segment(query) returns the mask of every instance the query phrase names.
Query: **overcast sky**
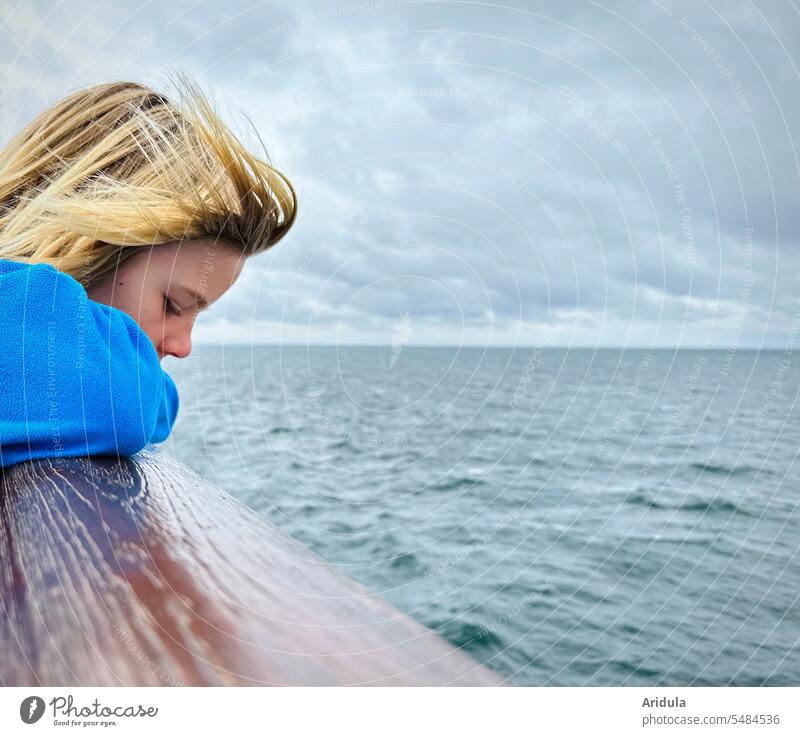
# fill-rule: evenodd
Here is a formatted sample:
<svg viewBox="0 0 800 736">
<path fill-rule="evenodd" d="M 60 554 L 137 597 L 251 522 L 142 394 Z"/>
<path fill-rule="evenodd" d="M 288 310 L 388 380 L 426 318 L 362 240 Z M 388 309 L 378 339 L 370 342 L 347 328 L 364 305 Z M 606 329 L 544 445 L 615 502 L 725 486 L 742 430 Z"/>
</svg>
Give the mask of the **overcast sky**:
<svg viewBox="0 0 800 736">
<path fill-rule="evenodd" d="M 793 347 L 800 329 L 800 245 L 798 129 L 800 12 L 794 2 L 524 2 L 508 3 L 372 0 L 365 2 L 132 2 L 25 2 L 3 4 L 0 130 L 3 142 L 37 112 L 76 88 L 123 77 L 161 86 L 170 67 L 194 74 L 236 130 L 246 132 L 245 113 L 254 121 L 276 165 L 295 182 L 300 200 L 299 223 L 276 249 L 251 260 L 238 284 L 197 323 L 199 341 L 388 343 L 399 334 L 410 344 Z"/>
</svg>

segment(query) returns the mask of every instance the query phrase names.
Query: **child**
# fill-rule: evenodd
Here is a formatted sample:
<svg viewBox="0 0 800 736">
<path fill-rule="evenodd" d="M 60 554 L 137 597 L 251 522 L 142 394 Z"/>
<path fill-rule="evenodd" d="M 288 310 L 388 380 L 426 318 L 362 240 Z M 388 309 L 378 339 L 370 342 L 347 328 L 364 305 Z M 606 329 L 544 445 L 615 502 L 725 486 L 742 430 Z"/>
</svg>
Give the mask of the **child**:
<svg viewBox="0 0 800 736">
<path fill-rule="evenodd" d="M 0 151 L 0 468 L 35 458 L 134 454 L 148 444 L 165 441 L 178 414 L 177 388 L 159 363 L 165 355 L 183 358 L 190 354 L 192 325 L 198 311 L 211 305 L 237 280 L 246 259 L 277 244 L 295 222 L 297 203 L 292 183 L 266 161 L 250 154 L 218 117 L 202 93 L 185 77 L 177 78 L 178 102 L 132 81 L 101 84 L 73 94 L 41 114 Z"/>
</svg>

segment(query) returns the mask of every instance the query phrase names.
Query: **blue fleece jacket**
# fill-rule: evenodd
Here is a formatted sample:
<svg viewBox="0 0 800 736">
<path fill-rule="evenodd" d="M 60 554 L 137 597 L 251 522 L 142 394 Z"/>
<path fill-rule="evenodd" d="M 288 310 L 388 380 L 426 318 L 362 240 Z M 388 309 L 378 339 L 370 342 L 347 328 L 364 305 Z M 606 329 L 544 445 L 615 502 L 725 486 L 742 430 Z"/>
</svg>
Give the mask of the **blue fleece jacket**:
<svg viewBox="0 0 800 736">
<path fill-rule="evenodd" d="M 28 265 L 0 259 L 0 468 L 35 458 L 98 455 L 129 456 L 151 443 L 161 442 L 168 437 L 177 415 L 180 400 L 173 380 L 161 367 L 155 347 L 133 318 L 120 310 L 89 299 L 80 282 L 46 264 Z"/>
</svg>

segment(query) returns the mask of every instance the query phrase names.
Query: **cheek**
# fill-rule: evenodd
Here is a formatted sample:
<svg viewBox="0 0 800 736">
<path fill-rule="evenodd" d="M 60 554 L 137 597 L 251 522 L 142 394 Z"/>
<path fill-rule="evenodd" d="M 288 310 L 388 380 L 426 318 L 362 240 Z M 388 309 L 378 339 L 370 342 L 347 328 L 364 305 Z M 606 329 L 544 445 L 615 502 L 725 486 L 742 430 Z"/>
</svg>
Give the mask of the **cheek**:
<svg viewBox="0 0 800 736">
<path fill-rule="evenodd" d="M 163 309 L 162 300 L 158 299 L 156 303 L 152 304 L 142 304 L 138 314 L 137 322 L 142 330 L 151 338 L 151 341 L 156 342 L 162 338 L 165 327 L 165 314 Z"/>
<path fill-rule="evenodd" d="M 142 287 L 132 279 L 118 280 L 114 287 L 111 305 L 127 313 L 139 322 L 145 319 L 152 319 L 154 308 L 154 299 L 150 295 L 144 296 L 142 292 Z"/>
</svg>

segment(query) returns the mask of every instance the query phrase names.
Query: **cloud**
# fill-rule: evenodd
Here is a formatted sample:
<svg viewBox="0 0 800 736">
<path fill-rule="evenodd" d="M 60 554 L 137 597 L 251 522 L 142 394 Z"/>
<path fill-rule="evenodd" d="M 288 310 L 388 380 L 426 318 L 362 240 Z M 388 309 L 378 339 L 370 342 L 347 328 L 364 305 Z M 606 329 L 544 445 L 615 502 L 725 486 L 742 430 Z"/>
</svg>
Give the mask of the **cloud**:
<svg viewBox="0 0 800 736">
<path fill-rule="evenodd" d="M 430 343 L 534 341 L 557 332 L 559 344 L 783 346 L 791 339 L 800 251 L 800 218 L 796 204 L 799 158 L 795 136 L 800 118 L 796 94 L 800 18 L 789 5 L 758 8 L 742 1 L 717 9 L 688 2 L 590 5 L 556 2 L 516 9 L 481 4 L 376 2 L 257 4 L 234 1 L 222 5 L 61 4 L 27 3 L 12 10 L 1 33 L 7 49 L 0 120 L 5 140 L 36 112 L 70 89 L 124 75 L 159 85 L 168 66 L 193 72 L 246 136 L 242 110 L 255 122 L 276 164 L 295 181 L 301 200 L 297 228 L 272 252 L 251 260 L 239 284 L 197 326 L 202 339 L 315 340 L 389 344 L 397 320 L 407 313 L 414 324 L 414 340 Z"/>
</svg>

